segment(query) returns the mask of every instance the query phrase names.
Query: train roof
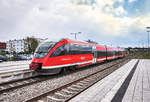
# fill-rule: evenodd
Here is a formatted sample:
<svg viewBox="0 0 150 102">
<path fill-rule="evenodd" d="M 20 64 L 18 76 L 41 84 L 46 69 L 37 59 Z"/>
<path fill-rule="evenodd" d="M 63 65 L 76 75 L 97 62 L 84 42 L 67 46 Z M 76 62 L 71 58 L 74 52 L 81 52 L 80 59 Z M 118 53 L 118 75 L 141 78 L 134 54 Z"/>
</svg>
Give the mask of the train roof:
<svg viewBox="0 0 150 102">
<path fill-rule="evenodd" d="M 95 44 L 90 43 L 83 41 L 73 40 L 69 39 L 62 39 L 65 40 L 69 43 L 79 44 L 90 45 L 97 45 Z"/>
<path fill-rule="evenodd" d="M 83 41 L 73 40 L 67 39 L 63 39 L 66 40 L 68 43 L 79 44 L 91 46 L 102 47 L 103 47 L 104 49 L 105 45 L 100 45 L 92 43 L 90 43 Z"/>
<path fill-rule="evenodd" d="M 96 46 L 98 50 L 99 49 L 106 47 L 104 46 L 106 45 L 102 45 L 91 43 L 89 43 L 84 41 L 72 40 L 67 38 L 63 38 L 61 39 L 47 39 L 46 41 L 56 42 L 57 43 L 62 42 L 75 44 L 79 44 L 91 46 Z M 116 50 L 117 52 L 117 50 L 121 51 L 125 49 L 124 48 L 120 48 L 107 46 L 107 49 L 110 50 Z"/>
</svg>

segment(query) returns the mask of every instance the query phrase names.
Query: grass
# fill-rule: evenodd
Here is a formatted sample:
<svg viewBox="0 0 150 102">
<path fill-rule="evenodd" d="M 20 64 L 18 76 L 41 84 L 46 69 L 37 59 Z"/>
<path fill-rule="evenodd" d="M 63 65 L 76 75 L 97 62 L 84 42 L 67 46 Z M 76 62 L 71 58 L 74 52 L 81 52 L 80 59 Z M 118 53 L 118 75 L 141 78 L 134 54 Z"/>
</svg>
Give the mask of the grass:
<svg viewBox="0 0 150 102">
<path fill-rule="evenodd" d="M 144 53 L 143 56 L 142 54 L 140 58 L 143 59 L 150 59 L 150 53 L 148 54 L 149 53 Z"/>
</svg>

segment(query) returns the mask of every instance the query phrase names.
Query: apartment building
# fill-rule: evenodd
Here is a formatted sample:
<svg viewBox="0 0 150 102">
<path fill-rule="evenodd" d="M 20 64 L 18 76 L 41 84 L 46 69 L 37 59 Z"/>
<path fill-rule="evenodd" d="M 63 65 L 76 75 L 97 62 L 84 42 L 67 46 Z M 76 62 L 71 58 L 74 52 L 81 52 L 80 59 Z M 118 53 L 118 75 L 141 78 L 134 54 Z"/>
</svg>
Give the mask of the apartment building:
<svg viewBox="0 0 150 102">
<path fill-rule="evenodd" d="M 6 48 L 8 52 L 17 52 L 15 53 L 24 52 L 26 50 L 28 50 L 28 45 L 26 39 L 22 39 L 16 40 L 17 39 L 13 40 L 10 40 L 6 42 Z"/>
<path fill-rule="evenodd" d="M 6 49 L 6 43 L 4 42 L 0 42 L 0 52 L 3 51 L 7 50 Z"/>
<path fill-rule="evenodd" d="M 19 53 L 20 52 L 24 52 L 28 51 L 28 44 L 27 39 L 16 39 L 14 40 L 10 40 L 6 42 L 6 51 L 11 52 L 9 53 L 14 52 Z M 37 39 L 38 43 L 40 43 L 44 41 L 45 40 L 47 39 L 36 38 L 34 39 Z"/>
</svg>

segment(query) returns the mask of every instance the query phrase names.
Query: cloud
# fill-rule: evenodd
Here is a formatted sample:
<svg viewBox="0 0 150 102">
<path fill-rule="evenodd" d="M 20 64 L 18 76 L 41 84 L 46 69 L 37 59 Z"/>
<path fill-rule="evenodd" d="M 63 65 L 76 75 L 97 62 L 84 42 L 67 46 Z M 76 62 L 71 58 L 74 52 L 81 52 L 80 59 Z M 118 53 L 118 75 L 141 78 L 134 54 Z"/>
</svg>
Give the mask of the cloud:
<svg viewBox="0 0 150 102">
<path fill-rule="evenodd" d="M 136 1 L 137 0 L 128 0 L 129 3 L 132 3 Z"/>
<path fill-rule="evenodd" d="M 113 7 L 116 2 L 124 3 L 124 0 L 68 0 L 44 0 L 46 1 L 38 0 L 31 0 L 33 1 L 25 0 L 0 0 L 0 13 L 1 11 L 0 18 L 0 40 L 7 40 L 17 38 L 22 38 L 28 36 L 34 36 L 42 38 L 59 38 L 66 37 L 74 39 L 74 37 L 69 33 L 76 32 L 82 32 L 82 34 L 77 36 L 79 40 L 84 40 L 91 39 L 100 42 L 106 43 L 111 41 L 116 42 L 120 41 L 121 42 L 127 38 L 132 40 L 136 34 L 140 37 L 140 33 L 144 32 L 145 26 L 148 26 L 149 19 L 150 15 L 143 16 L 139 17 L 128 17 L 128 11 L 125 10 L 122 5 L 118 5 L 117 7 Z"/>
</svg>

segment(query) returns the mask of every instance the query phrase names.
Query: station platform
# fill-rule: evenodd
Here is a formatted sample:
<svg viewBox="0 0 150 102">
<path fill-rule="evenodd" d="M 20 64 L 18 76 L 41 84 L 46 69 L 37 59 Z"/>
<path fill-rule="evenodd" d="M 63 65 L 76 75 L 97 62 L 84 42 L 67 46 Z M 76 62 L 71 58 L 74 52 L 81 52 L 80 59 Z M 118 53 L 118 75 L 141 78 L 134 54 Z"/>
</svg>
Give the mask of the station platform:
<svg viewBox="0 0 150 102">
<path fill-rule="evenodd" d="M 137 60 L 139 59 L 134 59 L 129 62 L 112 73 L 89 88 L 78 95 L 68 102 L 150 102 L 150 60 L 143 59 Z"/>
<path fill-rule="evenodd" d="M 11 72 L 25 70 L 29 69 L 29 65 L 31 62 L 31 60 L 24 60 L 22 61 L 12 61 L 4 62 L 0 63 L 0 74 Z"/>
</svg>

